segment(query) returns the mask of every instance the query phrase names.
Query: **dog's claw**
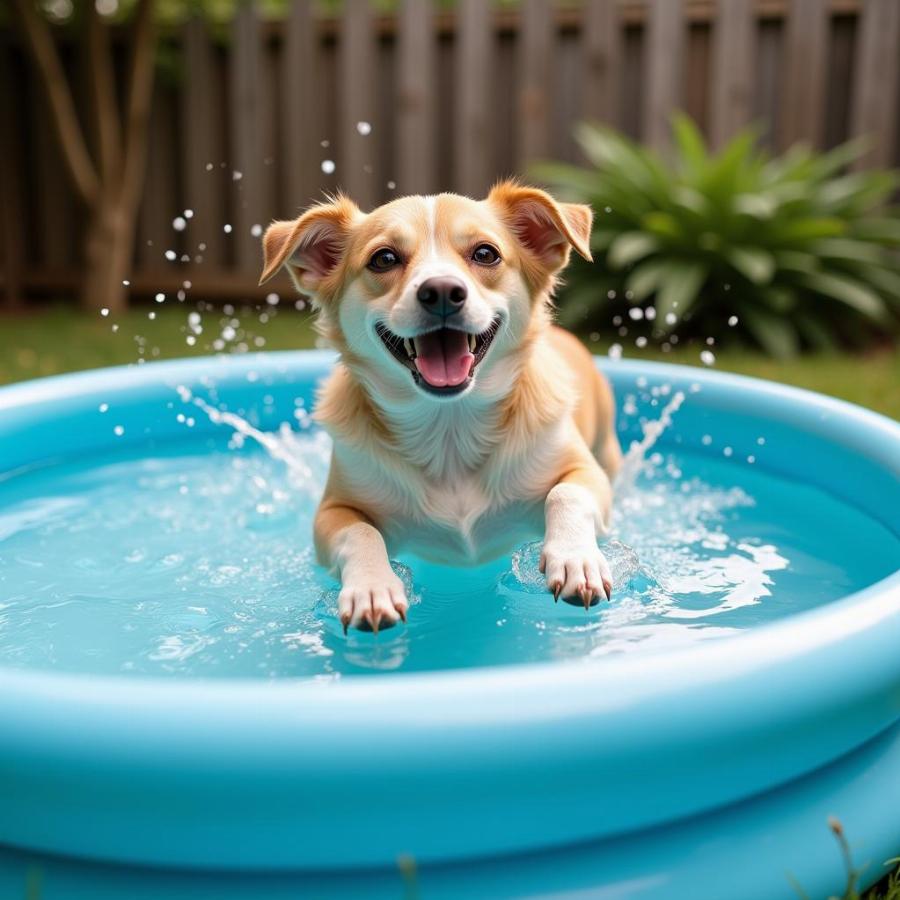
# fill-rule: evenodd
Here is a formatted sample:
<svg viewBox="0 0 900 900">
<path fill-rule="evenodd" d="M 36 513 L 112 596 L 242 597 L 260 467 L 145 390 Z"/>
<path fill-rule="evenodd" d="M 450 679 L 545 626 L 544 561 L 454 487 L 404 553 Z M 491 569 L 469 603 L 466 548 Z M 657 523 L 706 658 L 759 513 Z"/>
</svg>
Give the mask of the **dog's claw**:
<svg viewBox="0 0 900 900">
<path fill-rule="evenodd" d="M 603 585 L 607 601 L 611 601 L 612 585 L 608 582 L 604 580 Z"/>
<path fill-rule="evenodd" d="M 593 597 L 593 590 L 589 587 L 585 587 L 581 592 L 581 596 L 584 606 L 586 612 L 589 611 Z"/>
<path fill-rule="evenodd" d="M 559 597 L 563 586 L 561 582 L 558 581 L 553 583 L 551 587 L 554 598 L 554 602 L 558 602 Z"/>
</svg>

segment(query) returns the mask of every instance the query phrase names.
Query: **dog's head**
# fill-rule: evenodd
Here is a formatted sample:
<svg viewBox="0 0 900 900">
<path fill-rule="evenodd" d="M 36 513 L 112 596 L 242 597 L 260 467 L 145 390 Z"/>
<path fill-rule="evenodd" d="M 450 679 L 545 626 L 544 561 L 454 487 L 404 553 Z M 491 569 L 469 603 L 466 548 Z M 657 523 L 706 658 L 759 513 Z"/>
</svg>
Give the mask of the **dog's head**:
<svg viewBox="0 0 900 900">
<path fill-rule="evenodd" d="M 319 326 L 356 372 L 383 392 L 414 391 L 420 396 L 439 400 L 462 396 L 481 384 L 488 391 L 491 371 L 502 372 L 502 361 L 512 359 L 546 320 L 546 309 L 558 274 L 567 264 L 571 247 L 588 260 L 592 214 L 588 206 L 560 203 L 541 190 L 506 182 L 496 186 L 482 202 L 452 194 L 402 197 L 365 215 L 345 196 L 314 206 L 294 221 L 274 222 L 263 237 L 265 262 L 261 283 L 285 266 L 300 292 L 310 297 L 319 314 Z"/>
</svg>

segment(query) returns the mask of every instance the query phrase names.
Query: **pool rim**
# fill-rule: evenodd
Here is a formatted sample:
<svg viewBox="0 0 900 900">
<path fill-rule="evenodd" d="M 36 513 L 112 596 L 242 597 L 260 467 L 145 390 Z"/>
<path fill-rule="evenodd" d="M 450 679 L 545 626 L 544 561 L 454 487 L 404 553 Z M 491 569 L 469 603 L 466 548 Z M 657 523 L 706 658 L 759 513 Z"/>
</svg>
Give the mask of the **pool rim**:
<svg viewBox="0 0 900 900">
<path fill-rule="evenodd" d="M 540 736 L 542 721 L 559 721 L 563 696 L 566 715 L 596 737 L 591 720 L 630 722 L 642 732 L 632 713 L 692 690 L 705 692 L 706 703 L 722 705 L 722 681 L 736 691 L 731 704 L 740 702 L 761 722 L 766 711 L 760 693 L 783 691 L 796 706 L 786 707 L 787 696 L 778 697 L 782 726 L 796 716 L 819 727 L 820 750 L 793 768 L 787 762 L 771 785 L 757 780 L 743 796 L 795 777 L 845 754 L 900 718 L 900 663 L 886 653 L 900 644 L 900 572 L 825 606 L 798 613 L 739 635 L 645 655 L 597 661 L 542 662 L 490 668 L 347 677 L 326 685 L 282 678 L 276 684 L 256 679 L 177 679 L 85 675 L 0 667 L 0 722 L 18 726 L 11 741 L 0 747 L 0 776 L 12 762 L 15 748 L 34 751 L 50 738 L 62 750 L 44 762 L 61 763 L 66 758 L 66 740 L 84 764 L 129 752 L 146 768 L 151 759 L 136 742 L 152 740 L 154 720 L 145 720 L 128 735 L 109 728 L 123 712 L 156 716 L 155 727 L 163 727 L 175 715 L 184 736 L 208 747 L 224 740 L 243 724 L 265 725 L 268 739 L 296 747 L 298 706 L 306 727 L 335 728 L 335 711 L 371 731 L 384 753 L 396 752 L 404 739 L 453 726 L 475 734 L 496 724 L 498 712 L 518 693 L 530 698 L 527 715 L 519 715 L 514 726 L 535 725 L 533 736 Z M 765 396 L 821 436 L 864 451 L 871 459 L 886 465 L 900 459 L 887 452 L 891 444 L 900 450 L 900 424 L 837 399 L 761 380 L 660 363 L 604 362 L 614 372 L 700 384 L 703 402 L 719 391 Z M 294 374 L 320 375 L 332 354 L 305 352 L 227 357 L 227 363 L 203 358 L 47 378 L 0 389 L 0 413 L 25 403 L 32 412 L 76 397 L 140 387 L 158 393 L 173 381 L 192 382 L 215 366 L 232 379 L 244 378 L 249 370 L 265 371 L 278 377 L 287 366 Z M 132 861 L 220 865 L 225 857 L 215 848 L 180 858 L 170 841 L 143 850 L 106 834 L 104 847 L 95 847 L 90 840 L 67 840 L 62 823 L 54 830 L 54 837 L 41 841 L 41 828 L 33 829 L 24 845 Z M 319 857 L 298 852 L 277 854 L 258 846 L 242 863 L 250 867 L 308 865 Z M 854 735 L 843 740 L 819 720 L 827 712 L 826 696 L 844 711 L 841 723 L 856 722 Z M 737 715 L 704 736 L 732 747 L 743 723 Z M 642 821 L 636 818 L 606 834 L 670 820 L 711 807 L 683 805 L 667 818 Z M 681 726 L 703 718 L 682 710 L 666 734 L 677 747 Z M 800 659 L 817 664 L 818 679 L 794 668 Z M 383 861 L 383 847 L 374 856 L 363 854 L 351 862 L 363 865 Z M 0 840 L 9 840 L 14 823 L 0 817 Z M 494 841 L 494 851 L 526 846 L 521 832 L 515 844 Z M 449 848 L 447 859 L 473 854 L 461 843 Z M 175 756 L 190 765 L 195 747 L 183 745 Z M 60 717 L 60 703 L 79 711 L 81 718 Z M 745 680 L 767 675 L 770 684 L 748 688 Z M 438 847 L 425 847 L 422 858 L 442 858 Z M 618 689 L 614 699 L 599 694 L 598 685 Z M 739 799 L 741 792 L 716 797 L 717 803 Z M 802 686 L 778 680 L 793 672 Z M 549 840 L 570 840 L 581 835 L 559 833 Z M 243 742 L 244 749 L 261 747 L 252 740 Z M 439 709 L 441 722 L 429 722 Z"/>
</svg>

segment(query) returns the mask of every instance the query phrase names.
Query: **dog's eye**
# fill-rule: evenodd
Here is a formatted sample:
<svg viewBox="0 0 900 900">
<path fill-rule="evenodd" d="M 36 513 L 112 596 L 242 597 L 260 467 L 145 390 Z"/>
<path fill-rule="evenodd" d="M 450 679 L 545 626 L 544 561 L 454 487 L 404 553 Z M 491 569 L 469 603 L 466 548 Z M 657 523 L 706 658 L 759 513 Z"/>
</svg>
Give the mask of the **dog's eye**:
<svg viewBox="0 0 900 900">
<path fill-rule="evenodd" d="M 481 244 L 475 248 L 472 254 L 472 260 L 478 264 L 484 266 L 491 266 L 497 264 L 501 258 L 498 250 L 489 244 Z"/>
<path fill-rule="evenodd" d="M 372 256 L 367 265 L 370 270 L 377 272 L 383 272 L 393 268 L 401 263 L 399 255 L 394 251 L 388 248 L 384 248 L 375 252 Z"/>
</svg>

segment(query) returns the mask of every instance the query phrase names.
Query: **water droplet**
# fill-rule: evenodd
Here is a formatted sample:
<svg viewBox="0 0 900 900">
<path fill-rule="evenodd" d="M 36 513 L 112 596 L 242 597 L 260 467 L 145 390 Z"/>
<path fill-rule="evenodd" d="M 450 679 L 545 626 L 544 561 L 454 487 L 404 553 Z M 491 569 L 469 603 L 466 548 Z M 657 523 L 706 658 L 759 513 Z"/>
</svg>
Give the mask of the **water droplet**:
<svg viewBox="0 0 900 900">
<path fill-rule="evenodd" d="M 124 427 L 120 425 L 116 425 L 113 430 L 114 434 L 118 437 L 124 436 L 125 431 Z"/>
<path fill-rule="evenodd" d="M 370 134 L 372 130 L 372 127 L 370 123 L 365 121 L 359 121 L 356 126 L 358 133 L 363 136 L 366 136 Z"/>
<path fill-rule="evenodd" d="M 243 176 L 242 172 L 235 170 L 232 174 L 232 180 L 236 182 L 241 180 Z"/>
<path fill-rule="evenodd" d="M 99 405 L 98 409 L 100 413 L 105 413 L 108 411 L 109 407 L 108 403 L 103 402 Z"/>
<path fill-rule="evenodd" d="M 651 321 L 655 320 L 656 316 L 656 312 L 655 307 L 651 306 L 644 310 L 644 315 L 647 320 Z"/>
<path fill-rule="evenodd" d="M 622 347 L 619 343 L 615 343 L 610 346 L 608 351 L 608 355 L 610 359 L 615 360 L 621 359 L 622 355 Z"/>
<path fill-rule="evenodd" d="M 391 180 L 387 182 L 387 189 L 392 190 L 396 189 L 396 182 L 392 180 Z"/>
<path fill-rule="evenodd" d="M 668 312 L 665 317 L 665 321 L 667 325 L 674 325 L 677 321 L 677 316 L 672 312 Z"/>
<path fill-rule="evenodd" d="M 728 318 L 727 322 L 730 327 L 733 327 L 737 325 L 739 320 L 736 315 L 733 315 Z"/>
<path fill-rule="evenodd" d="M 266 297 L 266 302 L 268 305 L 275 306 L 279 304 L 280 298 L 277 293 L 269 293 Z"/>
<path fill-rule="evenodd" d="M 647 343 L 647 338 L 643 336 L 638 336 L 635 341 L 635 345 L 640 349 L 646 348 Z"/>
<path fill-rule="evenodd" d="M 733 451 L 732 447 L 728 446 L 727 446 L 723 448 L 723 455 L 726 457 L 730 457 L 733 455 Z"/>
<path fill-rule="evenodd" d="M 175 261 L 178 255 L 172 250 L 167 250 L 165 253 L 165 258 L 169 261 Z"/>
<path fill-rule="evenodd" d="M 173 219 L 172 224 L 173 229 L 179 232 L 184 231 L 186 227 L 186 220 L 184 216 L 179 216 Z"/>
<path fill-rule="evenodd" d="M 122 281 L 123 286 L 127 286 L 126 287 L 130 286 L 130 280 L 126 279 Z"/>
<path fill-rule="evenodd" d="M 166 297 L 164 293 L 160 292 L 155 295 L 155 301 L 158 303 L 162 303 L 165 301 Z"/>
<path fill-rule="evenodd" d="M 629 309 L 629 316 L 632 320 L 637 321 L 643 319 L 644 315 L 643 309 L 639 307 L 633 307 Z"/>
<path fill-rule="evenodd" d="M 607 298 L 613 301 L 616 297 L 616 291 L 614 290 L 609 290 L 607 293 Z"/>
<path fill-rule="evenodd" d="M 148 319 L 153 320 L 155 320 L 156 316 L 156 312 L 152 311 L 148 313 Z"/>
<path fill-rule="evenodd" d="M 214 166 L 212 162 L 208 162 L 205 167 L 206 171 L 211 171 L 215 167 Z"/>
<path fill-rule="evenodd" d="M 322 161 L 321 166 L 321 171 L 326 174 L 334 174 L 336 167 L 334 161 L 327 159 Z"/>
<path fill-rule="evenodd" d="M 251 236 L 256 237 L 260 237 L 263 232 L 262 226 L 259 224 L 252 225 L 250 230 Z"/>
<path fill-rule="evenodd" d="M 232 232 L 232 226 L 229 224 L 224 224 L 223 229 L 224 233 L 229 234 Z"/>
<path fill-rule="evenodd" d="M 103 318 L 108 316 L 110 311 L 109 309 L 104 307 L 105 308 L 101 308 L 100 313 L 100 314 Z"/>
<path fill-rule="evenodd" d="M 709 350 L 703 350 L 700 354 L 700 359 L 703 364 L 707 366 L 711 366 L 715 364 L 716 359 L 715 355 Z"/>
</svg>

